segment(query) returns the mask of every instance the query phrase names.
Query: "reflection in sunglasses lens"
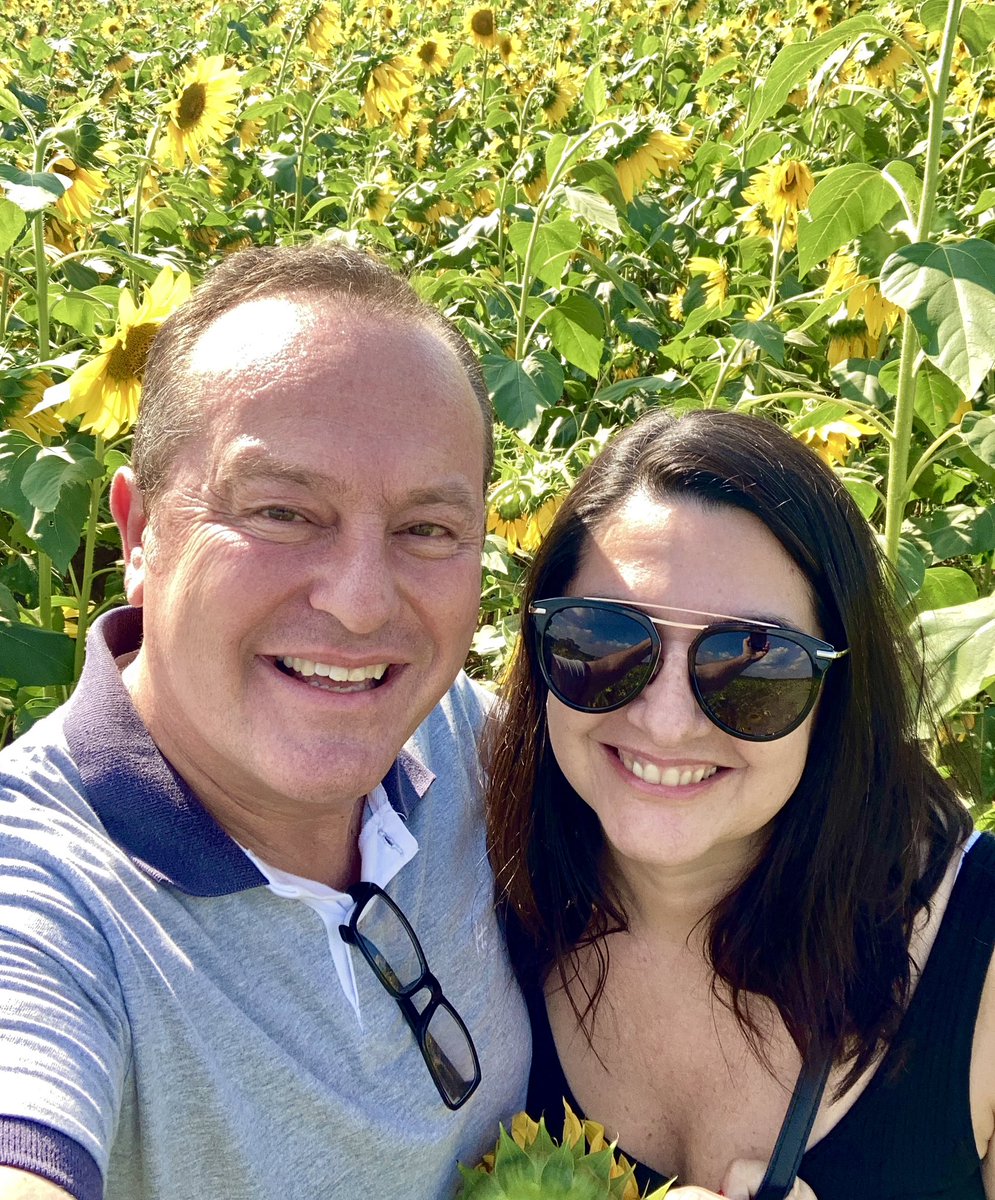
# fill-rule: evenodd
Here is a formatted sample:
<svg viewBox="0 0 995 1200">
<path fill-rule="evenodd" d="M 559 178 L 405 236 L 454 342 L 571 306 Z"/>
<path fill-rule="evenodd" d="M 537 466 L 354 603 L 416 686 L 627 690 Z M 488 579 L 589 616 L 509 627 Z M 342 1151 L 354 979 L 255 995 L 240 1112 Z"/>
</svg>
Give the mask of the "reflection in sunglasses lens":
<svg viewBox="0 0 995 1200">
<path fill-rule="evenodd" d="M 452 1102 L 458 1102 L 465 1095 L 475 1077 L 475 1066 L 471 1047 L 463 1030 L 446 1005 L 440 1004 L 433 1012 L 424 1036 L 425 1052 L 432 1066 L 433 1073 Z"/>
<path fill-rule="evenodd" d="M 814 683 L 812 662 L 804 648 L 771 632 L 760 638 L 746 630 L 725 630 L 706 635 L 697 646 L 694 663 L 695 679 L 702 702 L 717 719 L 730 728 L 746 735 L 764 737 L 778 734 L 793 724 L 809 703 Z"/>
<path fill-rule="evenodd" d="M 543 644 L 545 666 L 554 692 L 567 702 L 591 709 L 608 708 L 634 698 L 648 681 L 653 662 L 653 645 L 645 629 L 628 614 L 579 606 L 561 610 L 552 616 L 546 628 Z"/>
</svg>

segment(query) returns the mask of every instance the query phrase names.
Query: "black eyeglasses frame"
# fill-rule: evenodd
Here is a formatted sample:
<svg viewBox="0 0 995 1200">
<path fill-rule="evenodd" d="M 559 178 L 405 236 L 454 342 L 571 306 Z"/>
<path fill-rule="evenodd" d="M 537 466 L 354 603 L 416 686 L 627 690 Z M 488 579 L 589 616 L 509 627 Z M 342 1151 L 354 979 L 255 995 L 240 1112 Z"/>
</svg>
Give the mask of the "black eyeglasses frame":
<svg viewBox="0 0 995 1200">
<path fill-rule="evenodd" d="M 606 597 L 561 596 L 532 601 L 528 613 L 533 647 L 545 684 L 556 699 L 574 711 L 590 714 L 604 714 L 618 710 L 635 700 L 655 679 L 663 659 L 663 643 L 656 626 L 680 628 L 699 631 L 688 647 L 687 657 L 689 680 L 698 707 L 714 725 L 733 737 L 750 742 L 770 742 L 786 736 L 801 725 L 817 702 L 826 672 L 832 663 L 848 655 L 849 649 L 839 650 L 824 640 L 777 623 L 660 605 L 633 605 Z M 788 726 L 772 734 L 752 734 L 740 731 L 722 721 L 709 707 L 695 672 L 695 656 L 699 646 L 708 636 L 723 632 L 741 632 L 746 635 L 773 633 L 805 651 L 812 665 L 810 694 L 803 709 Z M 651 644 L 651 655 L 647 677 L 634 693 L 614 703 L 597 707 L 581 705 L 562 695 L 551 678 L 542 646 L 550 621 L 559 611 L 575 607 L 622 613 L 635 620 L 645 632 Z M 655 617 L 642 610 L 647 608 L 716 619 L 708 623 L 681 621 Z"/>
<path fill-rule="evenodd" d="M 363 881 L 351 886 L 347 891 L 356 904 L 347 924 L 339 925 L 340 934 L 346 943 L 357 947 L 386 991 L 395 999 L 406 1022 L 411 1030 L 434 1083 L 444 1104 L 454 1112 L 469 1100 L 481 1082 L 481 1069 L 476 1049 L 466 1024 L 450 1001 L 445 997 L 438 979 L 429 969 L 423 948 L 413 928 L 403 912 L 387 892 L 374 883 Z M 407 985 L 400 985 L 395 973 L 393 979 L 384 972 L 370 943 L 358 929 L 358 923 L 364 911 L 373 899 L 385 903 L 406 932 L 416 953 L 420 969 L 417 978 Z M 455 1023 L 465 1038 L 473 1063 L 474 1073 L 464 1092 L 456 1100 L 448 1094 L 437 1064 L 433 1059 L 427 1044 L 429 1023 L 439 1009 L 444 1010 Z M 411 997 L 426 989 L 430 992 L 428 1002 L 420 1011 Z"/>
</svg>

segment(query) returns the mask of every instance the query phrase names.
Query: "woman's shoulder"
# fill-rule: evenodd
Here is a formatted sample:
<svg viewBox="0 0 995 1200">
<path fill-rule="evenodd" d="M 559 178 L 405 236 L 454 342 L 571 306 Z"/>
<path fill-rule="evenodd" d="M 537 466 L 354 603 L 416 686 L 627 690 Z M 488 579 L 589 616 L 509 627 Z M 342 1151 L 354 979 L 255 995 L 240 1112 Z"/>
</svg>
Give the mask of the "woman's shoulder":
<svg viewBox="0 0 995 1200">
<path fill-rule="evenodd" d="M 975 1026 L 971 1065 L 971 1104 L 978 1147 L 984 1162 L 986 1185 L 990 1193 L 995 1192 L 995 835 L 980 833 L 965 856 L 960 872 L 968 871 L 964 915 L 969 925 L 973 925 L 973 936 L 982 954 L 987 946 L 988 963 Z"/>
</svg>

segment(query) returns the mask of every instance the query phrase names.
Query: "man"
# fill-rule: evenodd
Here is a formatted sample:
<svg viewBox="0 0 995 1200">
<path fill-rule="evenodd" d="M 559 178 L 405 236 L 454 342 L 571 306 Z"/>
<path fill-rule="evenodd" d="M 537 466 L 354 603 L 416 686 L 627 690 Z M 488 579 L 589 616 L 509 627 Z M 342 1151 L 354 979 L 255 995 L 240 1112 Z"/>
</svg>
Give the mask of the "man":
<svg viewBox="0 0 995 1200">
<path fill-rule="evenodd" d="M 110 504 L 122 536 L 129 604 L 95 623 L 84 676 L 71 701 L 0 755 L 0 1165 L 0 1200 L 309 1199 L 362 1196 L 442 1199 L 455 1193 L 457 1159 L 475 1160 L 524 1099 L 528 1026 L 496 928 L 477 797 L 475 741 L 484 713 L 479 694 L 459 672 L 475 626 L 491 430 L 486 388 L 468 344 L 392 272 L 368 257 L 333 245 L 248 251 L 224 262 L 155 337 L 132 464 L 113 479 Z"/>
</svg>

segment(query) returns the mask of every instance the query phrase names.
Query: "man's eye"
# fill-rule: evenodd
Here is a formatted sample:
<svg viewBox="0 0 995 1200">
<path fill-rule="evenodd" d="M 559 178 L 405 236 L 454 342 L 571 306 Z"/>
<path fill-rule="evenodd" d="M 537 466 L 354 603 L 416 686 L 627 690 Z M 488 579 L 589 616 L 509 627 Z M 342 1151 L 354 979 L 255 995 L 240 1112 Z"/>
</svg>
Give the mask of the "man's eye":
<svg viewBox="0 0 995 1200">
<path fill-rule="evenodd" d="M 303 520 L 302 515 L 292 509 L 280 507 L 269 507 L 260 510 L 260 515 L 270 520 L 282 523 L 290 523 Z"/>
<path fill-rule="evenodd" d="M 407 532 L 417 537 L 434 538 L 444 537 L 450 532 L 445 526 L 432 522 L 419 522 L 407 528 Z"/>
</svg>

